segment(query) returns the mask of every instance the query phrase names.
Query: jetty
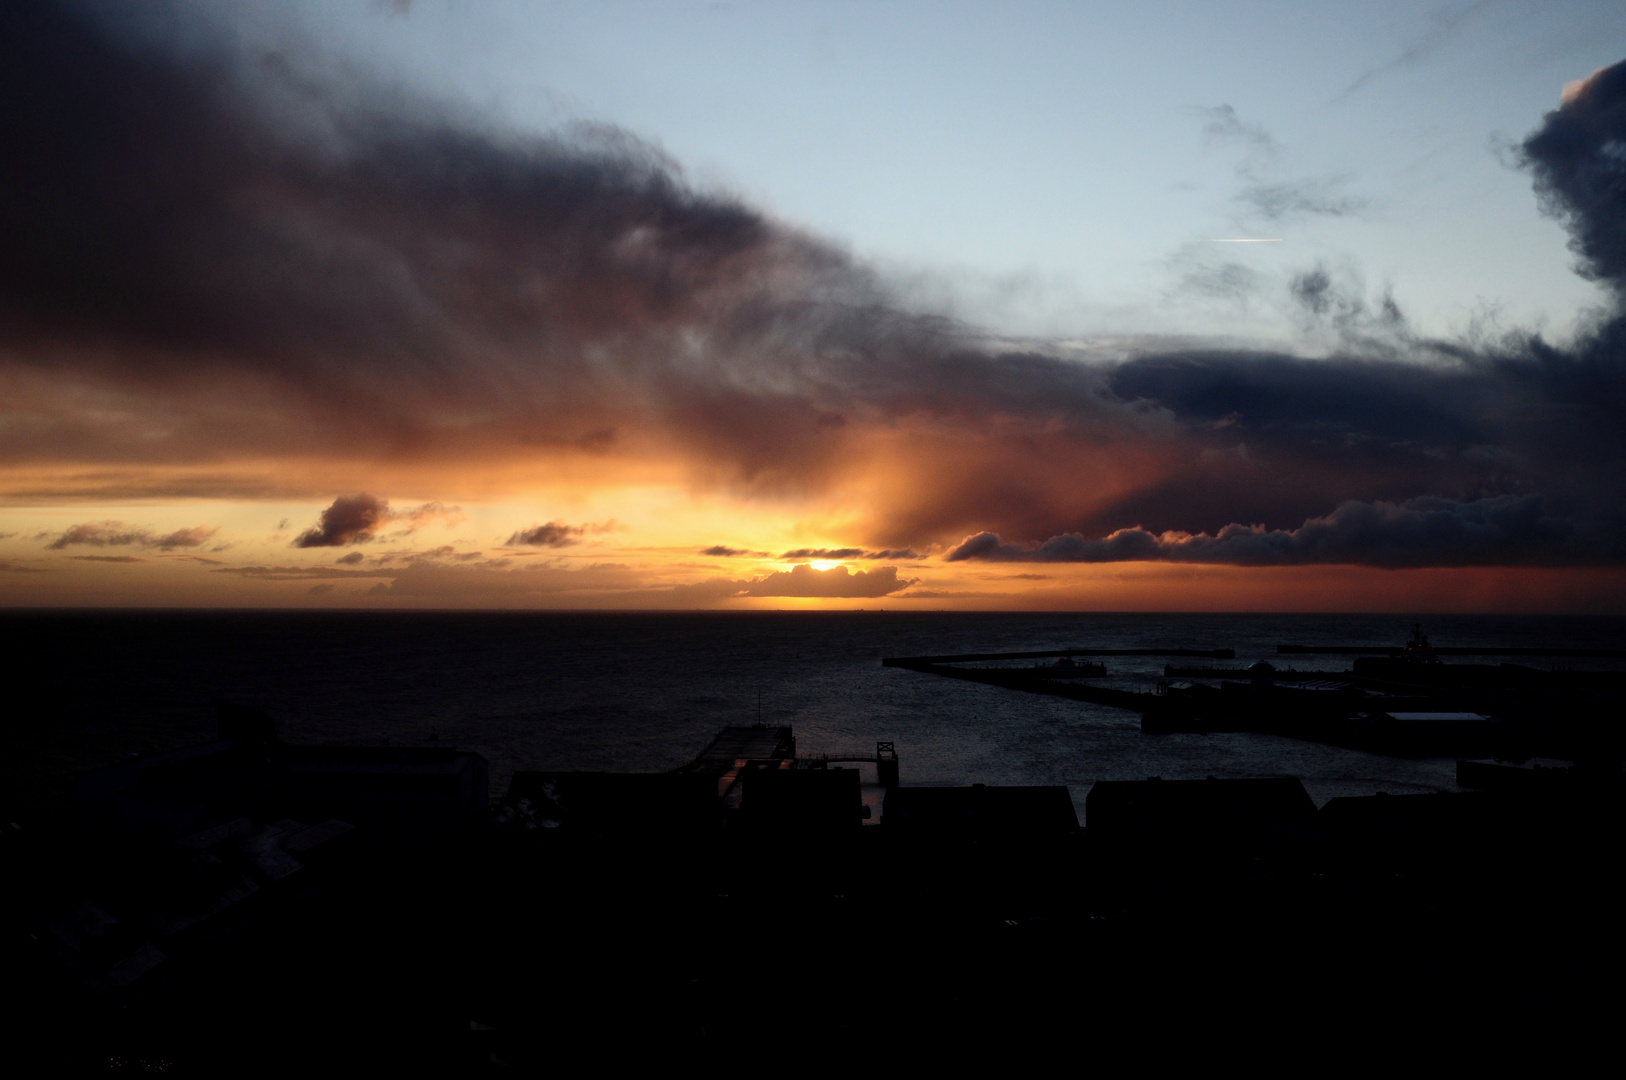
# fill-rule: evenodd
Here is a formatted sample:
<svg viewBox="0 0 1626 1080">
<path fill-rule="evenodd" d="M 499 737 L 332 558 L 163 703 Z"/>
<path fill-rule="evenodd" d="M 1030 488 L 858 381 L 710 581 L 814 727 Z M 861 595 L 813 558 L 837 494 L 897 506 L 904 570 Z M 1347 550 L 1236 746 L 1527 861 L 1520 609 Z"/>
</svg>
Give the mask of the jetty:
<svg viewBox="0 0 1626 1080">
<path fill-rule="evenodd" d="M 1620 737 L 1598 722 L 1597 702 L 1626 698 L 1626 677 L 1613 671 L 1544 670 L 1507 659 L 1498 664 L 1445 663 L 1441 657 L 1563 657 L 1609 659 L 1626 657 L 1622 650 L 1562 647 L 1431 646 L 1418 626 L 1405 646 L 1334 646 L 1278 643 L 1277 654 L 1350 657 L 1347 669 L 1320 665 L 1311 671 L 1280 668 L 1262 659 L 1246 666 L 1194 662 L 1236 660 L 1235 649 L 1178 647 L 1121 649 L 1091 647 L 884 658 L 882 666 L 1070 699 L 1140 713 L 1142 731 L 1149 735 L 1236 733 L 1269 734 L 1394 756 L 1529 757 L 1577 758 L 1607 754 Z M 1115 680 L 1105 668 L 1091 671 L 1093 682 L 1061 677 L 1044 666 L 998 666 L 1002 663 L 1051 657 L 1169 657 L 1150 690 L 1144 674 Z"/>
<path fill-rule="evenodd" d="M 1566 647 L 1452 647 L 1429 646 L 1428 651 L 1438 656 L 1570 657 L 1578 658 L 1626 659 L 1626 650 Z M 1413 650 L 1407 646 L 1334 646 L 1282 643 L 1277 645 L 1278 654 L 1307 654 L 1369 656 L 1373 655 L 1402 656 Z"/>
<path fill-rule="evenodd" d="M 1039 667 L 968 667 L 959 665 L 1003 661 L 1083 657 L 1185 657 L 1234 660 L 1234 650 L 1173 648 L 1145 649 L 1067 648 L 1067 649 L 883 658 L 882 665 L 953 678 L 1062 697 L 1124 709 L 1144 711 L 1155 706 L 1155 694 L 1060 679 L 1061 671 Z"/>
</svg>

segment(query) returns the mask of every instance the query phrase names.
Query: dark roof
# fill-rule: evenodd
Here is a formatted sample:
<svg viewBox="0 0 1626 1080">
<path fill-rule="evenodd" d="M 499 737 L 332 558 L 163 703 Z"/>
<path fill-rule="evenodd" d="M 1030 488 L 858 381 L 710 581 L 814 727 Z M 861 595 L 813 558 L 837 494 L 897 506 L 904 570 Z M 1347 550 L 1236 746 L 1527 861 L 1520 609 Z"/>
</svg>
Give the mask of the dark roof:
<svg viewBox="0 0 1626 1080">
<path fill-rule="evenodd" d="M 855 828 L 861 826 L 863 809 L 860 773 L 855 769 L 809 769 L 755 768 L 741 772 L 742 792 L 741 808 L 749 825 L 798 829 Z"/>
<path fill-rule="evenodd" d="M 1427 793 L 1421 794 L 1335 797 L 1319 811 L 1319 818 L 1333 836 L 1411 838 L 1427 834 L 1477 828 L 1485 823 L 1498 822 L 1509 816 L 1515 804 L 1482 793 Z"/>
<path fill-rule="evenodd" d="M 1097 781 L 1086 798 L 1087 826 L 1093 835 L 1152 832 L 1252 832 L 1314 822 L 1315 806 L 1297 777 L 1251 779 Z"/>
<path fill-rule="evenodd" d="M 886 793 L 882 822 L 886 828 L 904 830 L 917 834 L 951 834 L 980 831 L 1032 834 L 1077 831 L 1079 823 L 1069 790 L 1066 786 L 1031 786 L 993 787 L 979 784 L 968 787 L 894 787 Z"/>
</svg>

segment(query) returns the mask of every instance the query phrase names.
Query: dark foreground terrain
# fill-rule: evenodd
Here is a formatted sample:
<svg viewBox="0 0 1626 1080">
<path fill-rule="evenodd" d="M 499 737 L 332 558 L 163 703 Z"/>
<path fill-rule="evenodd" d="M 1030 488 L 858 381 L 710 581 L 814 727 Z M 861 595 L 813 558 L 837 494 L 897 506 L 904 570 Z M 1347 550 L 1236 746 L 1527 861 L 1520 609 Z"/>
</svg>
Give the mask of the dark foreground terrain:
<svg viewBox="0 0 1626 1080">
<path fill-rule="evenodd" d="M 1100 782 L 1081 830 L 1064 788 L 890 788 L 879 823 L 863 825 L 857 772 L 797 757 L 790 729 L 731 728 L 688 768 L 667 774 L 521 773 L 492 810 L 479 757 L 439 748 L 301 748 L 284 745 L 262 716 L 224 710 L 219 743 L 80 777 L 75 814 L 4 827 L 8 1053 L 31 1074 L 527 1076 L 637 1060 L 678 1068 L 767 1069 L 930 1061 L 993 1053 L 1009 1068 L 1196 1060 L 1281 1067 L 1369 1060 L 1414 1067 L 1529 1056 L 1562 1063 L 1611 1031 L 1619 1006 L 1621 880 L 1619 763 L 1492 772 L 1489 792 L 1335 799 L 1318 810 L 1294 779 Z"/>
</svg>

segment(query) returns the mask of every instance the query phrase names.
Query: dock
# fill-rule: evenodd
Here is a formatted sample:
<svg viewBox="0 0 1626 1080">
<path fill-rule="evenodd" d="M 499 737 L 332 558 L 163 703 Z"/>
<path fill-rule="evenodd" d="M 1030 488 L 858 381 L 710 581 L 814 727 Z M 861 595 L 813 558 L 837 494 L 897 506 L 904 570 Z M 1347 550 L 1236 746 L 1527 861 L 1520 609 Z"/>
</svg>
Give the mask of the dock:
<svg viewBox="0 0 1626 1080">
<path fill-rule="evenodd" d="M 792 761 L 796 756 L 795 736 L 790 726 L 749 725 L 725 727 L 691 762 L 677 770 L 683 772 L 723 772 L 749 764 L 765 764 Z"/>
<path fill-rule="evenodd" d="M 1582 648 L 1508 647 L 1451 647 L 1431 646 L 1428 651 L 1437 656 L 1485 656 L 1626 659 L 1626 650 Z M 1325 646 L 1282 643 L 1277 645 L 1277 654 L 1302 654 L 1374 656 L 1405 656 L 1408 651 L 1405 647 L 1391 646 Z"/>
<path fill-rule="evenodd" d="M 1059 650 L 1028 651 L 891 658 L 883 658 L 882 666 L 918 669 L 923 665 L 931 666 L 947 664 L 985 661 L 1077 657 L 1152 657 L 1165 656 L 1219 659 L 1235 659 L 1235 651 L 1229 648 L 1211 649 L 1164 648 L 1152 649 L 1102 649 L 1071 648 Z"/>
<path fill-rule="evenodd" d="M 1192 660 L 1235 660 L 1234 649 L 1173 647 L 1133 649 L 1075 648 L 884 658 L 881 665 L 1138 712 L 1146 734 L 1256 733 L 1274 735 L 1394 756 L 1496 756 L 1569 758 L 1590 755 L 1613 737 L 1594 720 L 1596 700 L 1622 698 L 1626 682 L 1615 672 L 1545 670 L 1504 660 L 1501 664 L 1442 663 L 1440 656 L 1616 658 L 1626 653 L 1611 649 L 1504 647 L 1429 647 L 1422 637 L 1422 647 L 1277 645 L 1278 654 L 1352 656 L 1348 670 L 1284 670 L 1262 661 L 1246 667 L 1196 664 Z M 975 666 L 992 662 L 1050 658 L 1112 656 L 1169 657 L 1153 693 L 1060 678 L 1043 667 Z"/>
<path fill-rule="evenodd" d="M 1155 649 L 1070 649 L 883 658 L 882 665 L 959 679 L 1143 712 L 1156 706 L 1155 694 L 1092 685 L 1058 678 L 1043 668 L 980 668 L 955 666 L 960 664 L 994 661 L 1082 657 L 1183 657 L 1217 659 L 1235 659 L 1234 649 L 1213 649 L 1163 648 Z"/>
</svg>

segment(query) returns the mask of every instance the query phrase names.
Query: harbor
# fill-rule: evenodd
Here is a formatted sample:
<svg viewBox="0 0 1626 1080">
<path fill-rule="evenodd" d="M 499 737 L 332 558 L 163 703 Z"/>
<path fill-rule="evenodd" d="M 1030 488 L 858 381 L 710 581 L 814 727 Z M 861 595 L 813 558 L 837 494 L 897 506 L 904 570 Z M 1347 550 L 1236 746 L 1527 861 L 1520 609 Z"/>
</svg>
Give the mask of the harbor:
<svg viewBox="0 0 1626 1080">
<path fill-rule="evenodd" d="M 743 682 L 723 723 L 692 721 L 701 684 L 652 679 L 645 700 L 556 647 L 542 676 L 561 709 L 550 722 L 573 740 L 527 758 L 464 740 L 497 724 L 426 723 L 415 737 L 314 739 L 307 710 L 321 707 L 327 639 L 315 639 L 298 688 L 318 692 L 275 710 L 221 696 L 191 740 L 72 773 L 49 812 L 17 813 L 3 835 L 13 967 L 33 990 L 26 1019 L 51 1044 L 154 1061 L 184 1049 L 184 1075 L 274 1074 L 300 1067 L 354 1072 L 380 1068 L 405 1075 L 537 1074 L 564 1053 L 669 1058 L 676 1046 L 711 1054 L 772 1050 L 787 1016 L 828 1037 L 808 1058 L 831 1063 L 928 1041 L 1022 1038 L 1034 1046 L 1084 1039 L 1112 1054 L 1143 1046 L 1171 1018 L 1210 1037 L 1246 1029 L 1261 1009 L 1304 1034 L 1384 1024 L 1398 1007 L 1454 1027 L 1531 1022 L 1532 1011 L 1502 994 L 1509 980 L 1550 988 L 1541 1008 L 1565 1006 L 1620 903 L 1620 763 L 1596 740 L 1590 752 L 1512 756 L 1476 741 L 1509 728 L 1562 745 L 1544 725 L 1612 717 L 1610 658 L 1551 657 L 1555 670 L 1376 654 L 1299 660 L 1258 631 L 1231 644 L 1159 631 L 1184 624 L 1141 619 L 1134 634 L 1063 637 L 1036 620 L 965 620 L 939 649 L 883 651 L 903 623 L 852 618 L 801 625 L 793 647 L 750 654 L 776 681 Z M 508 622 L 457 618 L 444 640 L 462 643 L 456 686 L 501 687 L 493 673 L 536 654 Z M 1357 721 L 1401 736 L 1403 755 L 1436 738 L 1443 756 L 1418 758 L 1309 741 Z M 1500 940 L 1510 926 L 1533 928 L 1546 945 L 1517 955 L 1457 943 Z M 568 724 L 581 700 L 615 701 L 620 723 Z M 693 688 L 644 728 L 634 703 L 671 699 L 674 684 Z M 857 686 L 836 720 L 786 698 L 826 701 Z M 637 765 L 635 744 L 666 728 L 666 749 Z M 1058 751 L 1084 763 L 1078 780 L 1045 764 Z M 1413 991 L 1382 975 L 1398 966 L 1423 972 Z M 771 643 L 779 621 L 765 619 L 740 626 Z M 1184 714 L 1178 683 L 1209 684 Z M 692 670 L 726 650 L 705 649 L 670 668 Z M 1046 676 L 1059 659 L 1106 670 Z M 1095 973 L 1057 994 L 1058 971 Z M 651 635 L 695 623 L 650 620 Z M 1184 717 L 1213 730 L 1165 730 Z M 1299 708 L 1326 699 L 1346 711 Z M 530 718 L 500 729 L 521 738 Z"/>
<path fill-rule="evenodd" d="M 1241 668 L 1191 664 L 1191 658 L 1235 659 L 1233 648 L 1206 649 L 1066 650 L 885 658 L 883 666 L 1077 700 L 1138 713 L 1145 734 L 1244 732 L 1273 735 L 1401 757 L 1565 757 L 1586 760 L 1620 754 L 1620 733 L 1596 714 L 1601 702 L 1626 703 L 1626 673 L 1553 666 L 1546 670 L 1507 661 L 1496 665 L 1446 663 L 1441 657 L 1517 656 L 1521 658 L 1626 660 L 1624 650 L 1514 647 L 1433 647 L 1418 626 L 1407 644 L 1396 646 L 1336 646 L 1281 643 L 1275 649 L 1280 655 L 1349 656 L 1352 662 L 1344 669 L 1296 670 L 1260 660 Z M 1138 690 L 1060 680 L 1040 668 L 993 666 L 1042 656 L 1098 656 L 1175 657 L 1152 688 Z"/>
</svg>

